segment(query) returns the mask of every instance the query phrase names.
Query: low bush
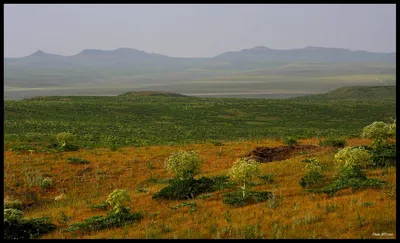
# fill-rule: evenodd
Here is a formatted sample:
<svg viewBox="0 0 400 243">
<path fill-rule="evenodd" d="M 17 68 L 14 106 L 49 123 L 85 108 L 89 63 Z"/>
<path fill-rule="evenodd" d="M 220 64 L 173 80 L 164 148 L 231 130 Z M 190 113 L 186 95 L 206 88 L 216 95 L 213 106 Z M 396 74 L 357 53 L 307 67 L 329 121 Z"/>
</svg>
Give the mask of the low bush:
<svg viewBox="0 0 400 243">
<path fill-rule="evenodd" d="M 332 183 L 319 189 L 311 190 L 318 193 L 323 193 L 327 194 L 331 196 L 335 194 L 339 191 L 344 189 L 351 188 L 354 190 L 369 188 L 381 188 L 385 185 L 385 181 L 373 178 L 367 178 L 365 171 L 364 172 L 359 165 L 354 167 L 342 167 L 336 180 Z"/>
<path fill-rule="evenodd" d="M 319 185 L 324 177 L 324 175 L 318 172 L 310 172 L 305 175 L 300 179 L 299 183 L 302 188 L 308 188 L 312 186 Z"/>
<path fill-rule="evenodd" d="M 191 199 L 203 193 L 209 192 L 213 192 L 217 190 L 222 189 L 228 182 L 227 177 L 215 177 L 211 178 L 203 177 L 199 179 L 188 179 L 184 180 L 176 179 L 171 180 L 170 184 L 156 193 L 151 197 L 154 199 L 163 199 L 182 200 Z"/>
<path fill-rule="evenodd" d="M 296 145 L 298 143 L 296 139 L 295 141 L 295 139 L 290 137 L 286 137 L 284 140 L 284 144 L 290 146 Z"/>
<path fill-rule="evenodd" d="M 328 139 L 319 141 L 319 145 L 322 146 L 329 146 L 343 148 L 346 146 L 346 141 L 345 139 L 341 139 L 327 138 Z"/>
<path fill-rule="evenodd" d="M 236 191 L 223 194 L 223 198 L 222 202 L 225 204 L 228 204 L 232 206 L 243 206 L 257 203 L 265 201 L 272 198 L 272 193 L 267 191 L 247 191 L 245 195 L 243 197 L 243 192 L 240 190 Z"/>
<path fill-rule="evenodd" d="M 49 217 L 46 216 L 41 218 L 24 219 L 24 216 L 22 211 L 16 209 L 12 209 L 4 209 L 4 220 L 3 224 L 4 234 L 4 239 L 25 239 L 36 238 L 43 234 L 48 233 L 56 229 L 56 225 L 52 224 Z"/>
<path fill-rule="evenodd" d="M 396 144 L 388 144 L 386 145 L 382 145 L 370 150 L 371 157 L 372 163 L 372 167 L 383 167 L 396 165 Z"/>
<path fill-rule="evenodd" d="M 130 201 L 129 193 L 125 190 L 117 189 L 110 193 L 106 201 L 101 203 L 102 206 L 106 207 L 107 204 L 113 208 L 106 216 L 96 216 L 86 219 L 82 222 L 74 223 L 69 226 L 68 231 L 76 231 L 80 230 L 87 231 L 99 230 L 109 228 L 120 227 L 138 220 L 142 219 L 143 215 L 140 213 L 131 213 L 130 208 L 124 205 L 125 203 Z"/>
<path fill-rule="evenodd" d="M 86 164 L 91 163 L 87 160 L 83 159 L 79 157 L 68 157 L 67 159 L 69 164 Z"/>
<path fill-rule="evenodd" d="M 80 230 L 87 231 L 100 230 L 109 228 L 120 227 L 138 220 L 142 219 L 143 215 L 140 213 L 131 213 L 128 207 L 118 206 L 112 210 L 107 216 L 96 216 L 86 219 L 82 222 L 75 223 L 70 225 L 68 231 L 76 231 Z"/>
</svg>

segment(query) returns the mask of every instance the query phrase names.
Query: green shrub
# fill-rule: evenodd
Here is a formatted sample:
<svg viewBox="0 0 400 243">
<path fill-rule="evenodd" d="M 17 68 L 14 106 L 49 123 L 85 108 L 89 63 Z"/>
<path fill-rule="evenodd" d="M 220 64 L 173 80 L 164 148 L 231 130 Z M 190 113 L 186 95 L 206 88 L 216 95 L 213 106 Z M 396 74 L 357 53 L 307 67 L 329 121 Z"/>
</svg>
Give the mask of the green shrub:
<svg viewBox="0 0 400 243">
<path fill-rule="evenodd" d="M 286 137 L 284 140 L 284 144 L 290 146 L 296 145 L 298 143 L 296 139 L 295 141 L 295 139 L 290 137 Z"/>
<path fill-rule="evenodd" d="M 371 157 L 372 163 L 372 167 L 384 167 L 389 166 L 396 165 L 396 144 L 389 144 L 385 145 L 382 145 L 370 150 Z"/>
<path fill-rule="evenodd" d="M 323 174 L 316 172 L 310 172 L 305 175 L 300 179 L 299 184 L 300 184 L 302 188 L 308 188 L 314 185 L 318 185 L 318 181 L 319 182 L 324 178 Z"/>
<path fill-rule="evenodd" d="M 4 209 L 4 219 L 3 223 L 4 235 L 4 239 L 25 239 L 36 238 L 43 234 L 48 233 L 56 229 L 56 225 L 52 224 L 49 217 L 35 218 L 29 219 L 25 219 L 22 211 L 15 209 Z"/>
<path fill-rule="evenodd" d="M 165 160 L 165 166 L 168 172 L 175 174 L 175 178 L 185 180 L 190 179 L 199 174 L 200 174 L 203 161 L 197 154 L 195 151 L 188 151 L 190 152 L 183 151 L 179 151 L 174 153 L 169 157 Z"/>
<path fill-rule="evenodd" d="M 269 199 L 273 197 L 271 192 L 263 191 L 248 191 L 243 197 L 243 195 L 242 191 L 238 190 L 240 191 L 236 191 L 223 194 L 223 198 L 222 203 L 227 204 L 234 206 L 244 206 L 246 205 L 258 203 Z"/>
<path fill-rule="evenodd" d="M 91 163 L 87 160 L 83 159 L 79 157 L 68 157 L 67 159 L 69 164 L 86 164 Z"/>
<path fill-rule="evenodd" d="M 373 178 L 361 179 L 355 178 L 351 178 L 353 179 L 339 180 L 335 181 L 335 182 L 324 187 L 320 189 L 314 190 L 317 192 L 321 192 L 331 196 L 336 194 L 339 191 L 344 189 L 351 188 L 354 190 L 368 188 L 382 188 L 385 184 L 385 182 L 381 180 Z"/>
<path fill-rule="evenodd" d="M 336 180 L 332 183 L 319 189 L 312 190 L 315 192 L 320 193 L 325 193 L 329 195 L 333 195 L 337 192 L 344 189 L 351 188 L 355 190 L 367 188 L 382 188 L 385 184 L 385 182 L 381 180 L 373 178 L 367 178 L 365 171 L 362 170 L 360 166 L 355 166 L 351 167 L 341 167 L 339 173 Z"/>
<path fill-rule="evenodd" d="M 80 230 L 89 231 L 100 230 L 109 228 L 120 227 L 138 220 L 142 219 L 143 215 L 140 213 L 131 213 L 128 207 L 118 206 L 112 210 L 107 216 L 96 216 L 86 219 L 82 222 L 74 223 L 70 225 L 68 231 L 76 231 Z"/>
<path fill-rule="evenodd" d="M 369 152 L 359 147 L 345 147 L 347 148 L 340 149 L 335 155 L 335 161 L 339 166 L 344 167 L 354 167 L 356 166 L 365 167 L 372 163 L 371 162 L 371 156 Z"/>
<path fill-rule="evenodd" d="M 185 179 L 187 180 L 176 179 L 172 180 L 169 185 L 153 195 L 152 198 L 155 199 L 163 199 L 182 200 L 191 199 L 203 193 L 209 192 L 213 192 L 221 188 L 227 181 L 227 177 L 217 177 L 211 178 L 203 177 L 197 180 L 195 179 Z"/>
<path fill-rule="evenodd" d="M 346 140 L 344 139 L 339 139 L 329 138 L 325 140 L 321 140 L 319 143 L 320 146 L 327 146 L 338 147 L 342 148 L 345 147 L 346 143 Z"/>
<path fill-rule="evenodd" d="M 42 189 L 47 189 L 51 187 L 52 185 L 52 179 L 50 178 L 44 178 L 41 183 L 40 186 Z"/>
</svg>

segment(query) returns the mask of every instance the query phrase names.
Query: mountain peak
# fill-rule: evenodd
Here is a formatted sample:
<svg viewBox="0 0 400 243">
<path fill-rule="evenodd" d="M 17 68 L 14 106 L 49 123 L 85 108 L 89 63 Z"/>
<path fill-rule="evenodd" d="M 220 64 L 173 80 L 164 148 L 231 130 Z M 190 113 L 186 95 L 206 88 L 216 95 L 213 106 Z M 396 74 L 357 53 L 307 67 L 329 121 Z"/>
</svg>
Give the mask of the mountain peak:
<svg viewBox="0 0 400 243">
<path fill-rule="evenodd" d="M 41 56 L 48 55 L 48 54 L 39 49 L 39 50 L 29 56 Z"/>
</svg>

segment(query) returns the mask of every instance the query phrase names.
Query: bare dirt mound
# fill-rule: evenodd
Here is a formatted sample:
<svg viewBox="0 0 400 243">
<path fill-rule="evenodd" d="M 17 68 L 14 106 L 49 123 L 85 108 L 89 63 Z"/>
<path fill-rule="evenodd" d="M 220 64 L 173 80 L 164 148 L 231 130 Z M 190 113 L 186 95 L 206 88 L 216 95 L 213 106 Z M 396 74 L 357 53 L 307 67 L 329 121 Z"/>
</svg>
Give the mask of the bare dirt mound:
<svg viewBox="0 0 400 243">
<path fill-rule="evenodd" d="M 250 158 L 254 159 L 259 162 L 270 162 L 283 160 L 287 159 L 291 157 L 291 155 L 297 154 L 300 152 L 313 152 L 318 150 L 319 148 L 318 146 L 308 145 L 296 145 L 292 146 L 288 146 L 270 147 L 255 147 L 257 148 L 245 156 L 245 158 Z"/>
</svg>

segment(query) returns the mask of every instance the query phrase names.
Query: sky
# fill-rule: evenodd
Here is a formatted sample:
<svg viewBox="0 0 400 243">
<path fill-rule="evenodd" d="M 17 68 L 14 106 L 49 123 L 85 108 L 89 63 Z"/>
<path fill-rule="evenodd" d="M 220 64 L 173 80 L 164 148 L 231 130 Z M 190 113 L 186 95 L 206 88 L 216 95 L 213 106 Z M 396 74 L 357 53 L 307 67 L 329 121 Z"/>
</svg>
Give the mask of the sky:
<svg viewBox="0 0 400 243">
<path fill-rule="evenodd" d="M 77 54 L 85 49 L 113 50 L 119 48 L 131 48 L 176 57 L 212 57 L 228 51 L 236 51 L 257 46 L 263 46 L 275 49 L 292 49 L 310 46 L 344 48 L 352 50 L 364 50 L 372 52 L 396 52 L 396 4 L 228 4 L 87 4 L 4 4 L 4 57 L 21 57 L 29 55 L 40 49 L 44 52 L 68 56 Z"/>
</svg>

